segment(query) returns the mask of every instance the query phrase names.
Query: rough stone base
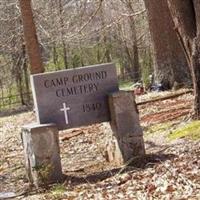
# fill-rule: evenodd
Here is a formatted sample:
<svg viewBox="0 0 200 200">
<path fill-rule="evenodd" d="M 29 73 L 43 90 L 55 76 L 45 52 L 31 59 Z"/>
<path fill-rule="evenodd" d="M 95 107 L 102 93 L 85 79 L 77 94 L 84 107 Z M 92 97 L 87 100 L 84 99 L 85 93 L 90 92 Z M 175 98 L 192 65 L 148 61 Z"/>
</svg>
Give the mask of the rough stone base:
<svg viewBox="0 0 200 200">
<path fill-rule="evenodd" d="M 135 157 L 142 156 L 146 153 L 145 152 L 143 137 L 143 132 L 139 122 L 139 117 L 135 101 L 134 94 L 131 92 L 120 91 L 109 96 L 109 103 L 111 115 L 111 129 L 113 130 L 108 132 L 107 152 L 107 157 L 108 161 L 119 166 L 125 164 Z"/>
<path fill-rule="evenodd" d="M 30 124 L 22 127 L 22 140 L 24 149 L 25 161 L 26 173 L 29 181 L 37 187 L 52 183 L 63 181 L 62 180 L 63 177 L 62 172 L 60 154 L 58 135 L 58 131 L 55 124 L 45 124 L 41 125 L 37 124 Z"/>
</svg>

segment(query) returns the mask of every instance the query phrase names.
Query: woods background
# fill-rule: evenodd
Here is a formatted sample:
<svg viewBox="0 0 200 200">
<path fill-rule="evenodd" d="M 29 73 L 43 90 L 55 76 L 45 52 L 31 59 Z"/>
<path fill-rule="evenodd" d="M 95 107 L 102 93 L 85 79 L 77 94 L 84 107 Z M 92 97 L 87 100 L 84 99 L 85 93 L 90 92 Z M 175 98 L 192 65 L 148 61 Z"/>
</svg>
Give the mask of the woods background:
<svg viewBox="0 0 200 200">
<path fill-rule="evenodd" d="M 162 84 L 165 89 L 170 89 L 175 85 L 179 84 L 190 85 L 190 80 L 189 71 L 184 53 L 178 41 L 172 20 L 167 9 L 167 0 L 160 1 L 152 0 L 150 5 L 149 1 L 137 0 L 57 0 L 53 1 L 37 0 L 33 0 L 32 5 L 39 43 L 45 70 L 50 71 L 80 67 L 99 63 L 112 62 L 116 63 L 120 83 L 129 81 L 131 84 L 141 81 L 147 89 L 151 81 L 148 75 L 153 75 L 155 83 Z M 14 0 L 0 1 L 0 107 L 0 111 L 18 106 L 31 104 L 31 94 L 29 82 L 29 65 L 24 40 L 22 23 L 20 10 L 18 1 Z M 153 12 L 158 8 L 157 12 Z"/>
</svg>

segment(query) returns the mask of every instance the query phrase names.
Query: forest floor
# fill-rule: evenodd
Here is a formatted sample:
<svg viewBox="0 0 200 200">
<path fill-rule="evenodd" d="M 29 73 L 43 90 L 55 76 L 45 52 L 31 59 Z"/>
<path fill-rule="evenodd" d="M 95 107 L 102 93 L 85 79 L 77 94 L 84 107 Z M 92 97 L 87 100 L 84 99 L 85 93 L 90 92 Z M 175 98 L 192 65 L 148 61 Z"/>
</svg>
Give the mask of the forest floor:
<svg viewBox="0 0 200 200">
<path fill-rule="evenodd" d="M 161 199 L 165 200 L 169 199 L 176 200 L 196 200 L 200 198 L 200 121 L 192 122 L 191 117 L 193 96 L 190 94 L 185 94 L 178 97 L 161 101 L 152 102 L 138 106 L 141 122 L 144 132 L 146 155 L 141 162 L 136 162 L 131 166 L 126 165 L 118 168 L 106 162 L 104 157 L 105 133 L 105 123 L 64 131 L 60 133 L 60 143 L 63 171 L 67 178 L 64 183 L 60 184 L 52 185 L 47 188 L 40 189 L 30 188 L 25 176 L 23 150 L 20 135 L 21 126 L 35 120 L 34 112 L 28 112 L 0 118 L 0 196 L 9 192 L 14 192 L 13 199 L 36 200 L 45 199 L 52 200 L 58 199 L 75 200 L 73 199 L 87 200 L 91 199 L 98 200 L 117 200 L 121 199 L 126 200 L 132 200 L 136 199 L 141 200 Z M 148 94 L 137 97 L 137 102 L 163 96 L 170 94 L 170 92 L 162 92 Z"/>
</svg>

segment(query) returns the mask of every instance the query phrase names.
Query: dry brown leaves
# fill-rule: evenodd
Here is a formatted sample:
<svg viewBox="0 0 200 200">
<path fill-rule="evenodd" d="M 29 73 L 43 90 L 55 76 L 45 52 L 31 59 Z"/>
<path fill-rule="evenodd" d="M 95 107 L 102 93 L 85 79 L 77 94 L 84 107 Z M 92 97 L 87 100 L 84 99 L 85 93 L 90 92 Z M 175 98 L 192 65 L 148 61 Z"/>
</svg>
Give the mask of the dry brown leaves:
<svg viewBox="0 0 200 200">
<path fill-rule="evenodd" d="M 200 199 L 200 141 L 195 141 L 179 140 L 169 144 L 164 137 L 151 138 L 146 140 L 146 145 L 148 157 L 144 160 L 145 164 L 142 168 L 131 166 L 124 166 L 121 168 L 117 168 L 107 163 L 103 155 L 105 139 L 105 132 L 103 131 L 102 124 L 70 130 L 70 134 L 66 131 L 62 132 L 60 136 L 62 140 L 60 140 L 62 162 L 63 166 L 63 171 L 66 175 L 66 181 L 61 185 L 62 189 L 60 192 L 54 188 L 59 186 L 52 186 L 47 190 L 43 190 L 39 193 L 32 190 L 28 192 L 26 197 L 22 195 L 14 199 L 25 199 L 29 200 L 36 199 L 65 199 L 69 200 L 76 199 L 87 200 L 91 199 L 98 200 L 116 199 L 131 200 L 137 199 L 142 200 L 152 200 L 156 199 L 171 200 L 177 199 L 182 200 L 190 200 Z M 20 136 L 20 130 L 22 125 L 34 120 L 34 116 L 31 112 L 8 117 L 0 118 L 0 192 L 22 192 L 27 189 L 27 184 L 23 162 L 23 151 Z M 139 107 L 140 112 L 143 119 L 142 124 L 146 127 L 145 130 L 158 119 L 165 122 L 171 119 L 171 115 L 175 116 L 174 112 L 183 110 L 188 112 L 191 109 L 192 95 L 186 95 L 172 100 L 166 100 L 162 102 L 157 102 Z M 176 117 L 176 124 L 189 116 L 184 114 Z M 156 116 L 160 112 L 159 118 Z"/>
</svg>

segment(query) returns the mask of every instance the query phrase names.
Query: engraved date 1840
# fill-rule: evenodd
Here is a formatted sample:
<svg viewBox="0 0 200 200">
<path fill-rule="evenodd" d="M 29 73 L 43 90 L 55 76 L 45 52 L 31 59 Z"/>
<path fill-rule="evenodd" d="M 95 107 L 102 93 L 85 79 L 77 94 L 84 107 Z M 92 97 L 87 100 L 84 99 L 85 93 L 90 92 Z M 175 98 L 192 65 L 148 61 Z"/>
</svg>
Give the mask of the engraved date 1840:
<svg viewBox="0 0 200 200">
<path fill-rule="evenodd" d="M 92 112 L 101 110 L 102 106 L 102 104 L 100 103 L 90 103 L 86 104 L 83 104 L 82 109 L 83 107 L 83 112 Z"/>
</svg>

